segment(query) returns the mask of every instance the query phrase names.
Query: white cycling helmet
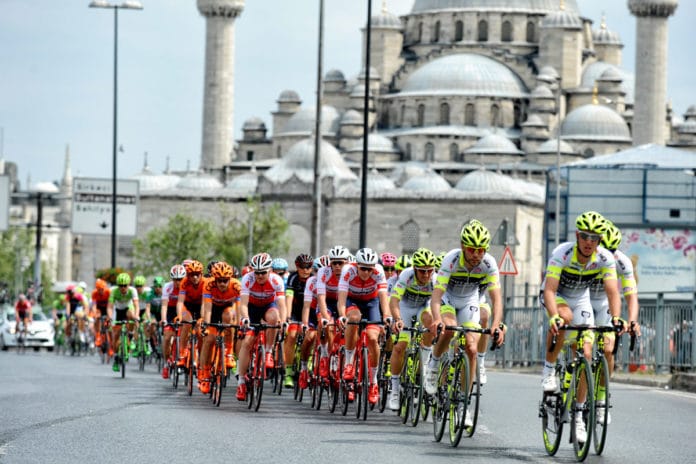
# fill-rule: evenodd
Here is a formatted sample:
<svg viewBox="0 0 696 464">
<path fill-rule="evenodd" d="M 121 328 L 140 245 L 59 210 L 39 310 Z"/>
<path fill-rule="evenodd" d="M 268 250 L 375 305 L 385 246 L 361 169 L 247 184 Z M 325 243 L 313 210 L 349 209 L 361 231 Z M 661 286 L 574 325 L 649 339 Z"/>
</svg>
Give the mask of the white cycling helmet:
<svg viewBox="0 0 696 464">
<path fill-rule="evenodd" d="M 172 267 L 170 271 L 170 278 L 173 279 L 183 279 L 186 275 L 186 271 L 184 266 L 179 264 L 177 264 Z"/>
<path fill-rule="evenodd" d="M 267 253 L 260 253 L 255 255 L 251 258 L 249 262 L 249 266 L 255 271 L 261 271 L 266 270 L 271 268 L 272 264 L 272 257 Z"/>
<path fill-rule="evenodd" d="M 360 248 L 356 253 L 355 258 L 357 264 L 369 265 L 373 266 L 377 264 L 378 260 L 378 256 L 376 252 L 370 248 Z"/>
<path fill-rule="evenodd" d="M 350 252 L 347 248 L 343 246 L 338 245 L 333 247 L 329 250 L 328 256 L 330 260 L 338 260 L 336 259 L 346 260 L 350 257 Z"/>
</svg>

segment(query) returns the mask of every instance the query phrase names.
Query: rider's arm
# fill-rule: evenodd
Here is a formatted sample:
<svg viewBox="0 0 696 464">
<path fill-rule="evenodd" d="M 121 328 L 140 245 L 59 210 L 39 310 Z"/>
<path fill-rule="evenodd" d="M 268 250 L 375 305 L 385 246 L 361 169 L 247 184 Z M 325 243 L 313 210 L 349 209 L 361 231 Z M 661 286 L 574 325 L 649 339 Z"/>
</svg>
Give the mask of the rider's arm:
<svg viewBox="0 0 696 464">
<path fill-rule="evenodd" d="M 390 307 L 388 294 L 386 289 L 378 292 L 378 297 L 380 302 L 380 306 L 383 320 L 385 320 L 392 317 L 392 313 Z"/>
<path fill-rule="evenodd" d="M 287 315 L 286 300 L 284 295 L 282 296 L 278 296 L 276 300 L 276 303 L 279 309 L 280 319 L 279 323 L 284 323 L 287 319 L 288 313 Z"/>
<path fill-rule="evenodd" d="M 309 317 L 311 305 L 311 301 L 304 301 L 303 305 L 302 314 L 302 324 L 307 327 L 309 326 L 308 321 L 309 323 Z"/>
<path fill-rule="evenodd" d="M 492 324 L 490 326 L 492 334 L 501 324 L 503 320 L 503 306 L 502 293 L 500 287 L 489 289 L 488 294 L 491 302 L 491 306 L 493 318 Z M 503 343 L 504 339 L 504 331 L 500 330 L 497 341 L 499 346 Z"/>
<path fill-rule="evenodd" d="M 245 318 L 249 318 L 248 303 L 249 299 L 249 295 L 247 294 L 242 294 L 240 298 L 239 314 L 240 320 Z"/>
<path fill-rule="evenodd" d="M 389 300 L 389 305 L 391 314 L 395 321 L 401 320 L 401 317 L 399 303 L 400 299 L 394 295 L 392 295 Z"/>
<path fill-rule="evenodd" d="M 337 310 L 339 317 L 345 317 L 346 309 L 346 304 L 348 293 L 348 291 L 343 290 L 339 290 L 338 292 L 337 305 Z"/>
<path fill-rule="evenodd" d="M 543 295 L 543 302 L 545 307 L 547 311 L 547 315 L 551 318 L 559 314 L 556 302 L 556 296 L 558 288 L 559 281 L 555 278 L 547 275 L 546 278 Z"/>
<path fill-rule="evenodd" d="M 204 298 L 201 308 L 201 316 L 204 322 L 206 323 L 210 323 L 211 319 L 212 307 L 212 300 L 206 298 L 205 300 Z"/>
<path fill-rule="evenodd" d="M 182 316 L 183 310 L 184 309 L 185 295 L 181 293 L 179 293 L 177 302 L 176 307 L 177 318 L 180 320 Z"/>
<path fill-rule="evenodd" d="M 439 287 L 434 288 L 432 293 L 430 307 L 432 315 L 434 325 L 441 322 L 440 314 L 440 310 L 442 301 L 442 297 L 444 293 L 443 289 Z"/>
</svg>

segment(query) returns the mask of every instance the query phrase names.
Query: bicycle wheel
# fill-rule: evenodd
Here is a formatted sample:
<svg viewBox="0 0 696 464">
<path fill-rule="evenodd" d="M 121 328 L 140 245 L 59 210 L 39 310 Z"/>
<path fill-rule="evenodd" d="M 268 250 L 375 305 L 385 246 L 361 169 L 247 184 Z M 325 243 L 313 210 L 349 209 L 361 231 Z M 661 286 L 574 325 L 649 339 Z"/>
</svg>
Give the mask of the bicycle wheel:
<svg viewBox="0 0 696 464">
<path fill-rule="evenodd" d="M 120 345 L 121 361 L 120 365 L 121 369 L 121 377 L 125 379 L 126 371 L 126 366 L 128 359 L 128 340 L 124 330 L 122 330 L 126 328 L 122 328 L 121 343 Z"/>
<path fill-rule="evenodd" d="M 378 409 L 380 413 L 384 412 L 390 391 L 391 381 L 390 372 L 388 372 L 390 365 L 389 361 L 391 353 L 381 349 L 379 360 L 377 373 L 378 379 L 379 396 Z"/>
<path fill-rule="evenodd" d="M 360 397 L 358 410 L 356 414 L 359 420 L 362 416 L 363 421 L 367 419 L 369 384 L 370 386 L 369 368 L 368 351 L 367 346 L 361 349 L 361 354 L 358 366 L 359 366 L 360 372 L 358 376 L 360 383 L 359 387 L 360 391 Z"/>
<path fill-rule="evenodd" d="M 609 369 L 607 360 L 603 354 L 600 354 L 593 367 L 594 385 L 595 396 L 598 396 L 600 391 L 604 391 L 604 398 L 600 400 L 596 398 L 595 403 L 595 416 L 594 435 L 593 434 L 595 454 L 599 455 L 603 452 L 606 442 L 607 430 L 609 423 L 610 397 L 609 380 Z"/>
<path fill-rule="evenodd" d="M 399 395 L 399 406 L 398 413 L 404 425 L 407 422 L 413 409 L 408 406 L 410 402 L 412 405 L 413 394 L 411 382 L 411 355 L 407 353 L 402 367 L 402 371 L 399 377 L 400 390 Z"/>
<path fill-rule="evenodd" d="M 212 399 L 216 407 L 220 407 L 224 377 L 226 374 L 225 369 L 224 346 L 221 342 L 217 347 L 216 357 L 214 359 L 211 383 Z"/>
<path fill-rule="evenodd" d="M 178 389 L 178 385 L 180 372 L 177 360 L 178 346 L 178 335 L 172 344 L 170 348 L 170 360 L 168 361 L 170 372 L 171 377 L 172 375 L 172 385 L 174 389 Z"/>
<path fill-rule="evenodd" d="M 250 357 L 249 365 L 246 376 L 240 372 L 240 377 L 238 382 L 245 382 L 246 386 L 246 398 L 247 408 L 251 409 L 254 404 L 254 397 L 253 378 L 255 374 L 256 370 L 256 366 L 259 361 L 256 357 L 257 355 L 256 350 L 251 350 Z"/>
<path fill-rule="evenodd" d="M 468 407 L 470 376 L 468 356 L 462 352 L 459 358 L 454 363 L 454 369 L 450 368 L 449 373 L 451 377 L 449 380 L 449 393 L 450 397 L 449 412 L 449 431 L 450 443 L 452 447 L 457 447 L 460 442 L 463 433 L 466 426 L 466 416 Z"/>
<path fill-rule="evenodd" d="M 139 371 L 144 371 L 145 365 L 147 359 L 144 340 L 144 335 L 140 329 L 138 335 L 137 348 L 138 346 L 138 363 Z"/>
<path fill-rule="evenodd" d="M 189 340 L 189 353 L 186 365 L 187 367 L 186 376 L 187 374 L 187 392 L 190 397 L 193 391 L 193 386 L 195 375 L 195 365 L 194 358 L 196 349 L 194 337 L 196 337 L 191 333 Z"/>
<path fill-rule="evenodd" d="M 342 366 L 341 353 L 340 351 L 330 355 L 329 363 L 330 367 L 329 374 L 329 386 L 327 394 L 327 398 L 329 402 L 329 412 L 334 413 L 340 398 L 340 368 L 337 369 L 336 366 Z"/>
<path fill-rule="evenodd" d="M 257 362 L 255 366 L 255 371 L 253 377 L 254 403 L 254 410 L 257 412 L 260 406 L 263 393 L 264 381 L 266 376 L 265 367 L 265 348 L 262 344 L 257 347 Z"/>
<path fill-rule="evenodd" d="M 481 387 L 480 380 L 480 376 L 478 366 L 476 366 L 475 373 L 475 377 L 473 383 L 470 380 L 468 385 L 470 385 L 468 399 L 468 410 L 471 416 L 472 424 L 464 429 L 464 433 L 466 437 L 471 437 L 475 432 L 477 423 L 481 393 L 480 391 Z"/>
<path fill-rule="evenodd" d="M 317 344 L 312 357 L 311 362 L 312 369 L 311 370 L 311 378 L 310 382 L 313 383 L 313 403 L 316 410 L 320 410 L 322 402 L 323 393 L 327 388 L 323 379 L 320 374 L 320 356 L 321 354 L 319 345 Z"/>
<path fill-rule="evenodd" d="M 539 407 L 539 416 L 542 420 L 542 433 L 546 452 L 551 456 L 555 455 L 559 447 L 564 425 L 563 418 L 565 411 L 565 403 L 561 394 L 557 392 L 544 392 Z M 565 369 L 557 362 L 555 370 L 555 374 L 558 378 L 563 379 L 565 375 Z"/>
<path fill-rule="evenodd" d="M 410 395 L 409 410 L 410 422 L 413 427 L 417 426 L 420 418 L 421 405 L 423 401 L 422 369 L 420 361 L 420 354 L 417 349 L 413 354 L 412 371 L 410 375 Z"/>
<path fill-rule="evenodd" d="M 575 369 L 571 385 L 570 432 L 576 459 L 579 461 L 584 461 L 588 454 L 590 447 L 590 442 L 593 435 L 594 418 L 595 414 L 594 405 L 594 395 L 593 380 L 591 366 L 588 360 L 582 357 Z M 587 395 L 584 408 L 579 410 L 576 406 L 580 385 L 584 383 L 587 385 Z M 581 417 L 585 424 L 587 435 L 585 442 L 579 442 L 576 431 L 576 421 Z"/>
<path fill-rule="evenodd" d="M 277 389 L 276 394 L 281 395 L 283 389 L 283 385 L 285 370 L 284 354 L 283 347 L 283 343 L 277 340 L 274 346 L 274 360 L 275 380 L 277 385 Z"/>
<path fill-rule="evenodd" d="M 445 361 L 440 363 L 438 375 L 437 391 L 431 396 L 432 406 L 433 424 L 434 438 L 437 442 L 441 441 L 448 416 L 449 404 L 448 386 L 447 382 L 448 378 L 447 373 L 449 369 L 449 362 Z"/>
</svg>

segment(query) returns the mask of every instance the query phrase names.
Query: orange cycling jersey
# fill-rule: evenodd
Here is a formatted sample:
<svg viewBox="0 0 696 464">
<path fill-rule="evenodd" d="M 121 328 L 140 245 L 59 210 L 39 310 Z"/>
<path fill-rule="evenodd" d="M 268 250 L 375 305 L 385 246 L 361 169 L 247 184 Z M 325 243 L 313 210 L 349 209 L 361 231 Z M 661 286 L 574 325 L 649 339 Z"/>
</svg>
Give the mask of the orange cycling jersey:
<svg viewBox="0 0 696 464">
<path fill-rule="evenodd" d="M 226 308 L 232 306 L 239 299 L 241 292 L 241 284 L 239 280 L 232 278 L 228 286 L 224 291 L 220 291 L 214 279 L 208 280 L 205 285 L 205 289 L 203 293 L 203 302 L 211 302 L 214 307 L 221 307 Z"/>
<path fill-rule="evenodd" d="M 110 295 L 110 289 L 107 288 L 101 291 L 97 290 L 93 290 L 91 297 L 91 301 L 95 303 L 98 309 L 106 309 L 107 307 Z"/>
<path fill-rule="evenodd" d="M 185 277 L 180 285 L 179 294 L 184 295 L 185 299 L 185 303 L 189 303 L 199 305 L 201 304 L 202 300 L 203 293 L 207 279 L 201 278 L 198 285 L 196 286 L 190 281 L 188 277 Z"/>
</svg>

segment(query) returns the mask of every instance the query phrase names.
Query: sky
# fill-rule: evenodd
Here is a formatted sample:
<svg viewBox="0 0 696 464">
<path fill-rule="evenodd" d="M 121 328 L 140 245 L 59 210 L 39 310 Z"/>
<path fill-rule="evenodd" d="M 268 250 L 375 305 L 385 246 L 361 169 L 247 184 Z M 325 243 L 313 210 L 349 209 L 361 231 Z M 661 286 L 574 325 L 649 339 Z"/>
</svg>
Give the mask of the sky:
<svg viewBox="0 0 696 464">
<path fill-rule="evenodd" d="M 0 0 L 0 158 L 17 163 L 19 179 L 24 189 L 29 175 L 32 182 L 59 180 L 63 175 L 65 151 L 69 145 L 73 176 L 110 178 L 112 167 L 114 10 L 88 8 L 90 0 Z M 118 16 L 118 144 L 124 148 L 118 155 L 118 176 L 124 179 L 142 171 L 145 152 L 152 171 L 163 172 L 169 156 L 171 170 L 198 169 L 200 161 L 205 40 L 205 20 L 198 12 L 195 0 L 141 0 L 144 10 L 120 10 Z M 236 22 L 234 139 L 240 139 L 242 122 L 254 116 L 262 117 L 270 131 L 278 94 L 287 88 L 297 91 L 306 106 L 315 106 L 319 0 L 246 0 L 244 10 Z M 349 78 L 356 76 L 362 67 L 361 28 L 366 24 L 367 0 L 325 0 L 324 71 L 339 69 Z M 668 95 L 678 116 L 695 102 L 692 44 L 696 43 L 696 0 L 683 0 L 669 23 Z M 582 15 L 593 20 L 598 28 L 603 13 L 610 29 L 619 33 L 624 43 L 623 68 L 633 72 L 635 57 L 635 18 L 628 12 L 626 0 L 577 0 Z M 387 0 L 387 9 L 396 15 L 408 14 L 415 0 Z M 383 0 L 372 0 L 373 15 L 381 10 Z"/>
</svg>

